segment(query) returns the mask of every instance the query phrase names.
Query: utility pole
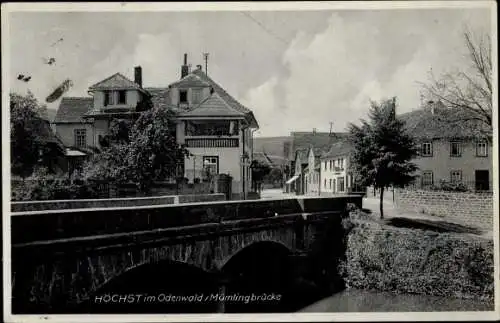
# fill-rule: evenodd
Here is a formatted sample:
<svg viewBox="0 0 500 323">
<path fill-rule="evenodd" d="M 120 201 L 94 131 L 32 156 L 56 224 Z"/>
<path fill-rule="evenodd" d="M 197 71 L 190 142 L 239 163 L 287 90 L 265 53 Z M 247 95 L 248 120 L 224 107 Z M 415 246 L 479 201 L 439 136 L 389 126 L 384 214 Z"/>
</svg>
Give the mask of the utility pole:
<svg viewBox="0 0 500 323">
<path fill-rule="evenodd" d="M 330 122 L 330 132 L 329 133 L 331 137 L 332 134 L 333 126 L 333 122 Z"/>
<path fill-rule="evenodd" d="M 203 53 L 203 57 L 205 61 L 205 72 L 208 76 L 208 61 L 209 53 Z"/>
</svg>

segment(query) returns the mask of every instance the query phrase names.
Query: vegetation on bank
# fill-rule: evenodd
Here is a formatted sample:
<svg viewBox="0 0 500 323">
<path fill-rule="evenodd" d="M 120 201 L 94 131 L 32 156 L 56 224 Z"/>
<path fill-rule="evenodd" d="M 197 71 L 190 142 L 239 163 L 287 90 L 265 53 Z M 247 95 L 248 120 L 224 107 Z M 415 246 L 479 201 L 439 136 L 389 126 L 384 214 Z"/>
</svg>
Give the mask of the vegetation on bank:
<svg viewBox="0 0 500 323">
<path fill-rule="evenodd" d="M 492 303 L 494 294 L 493 264 L 493 241 L 472 234 L 459 234 L 450 232 L 442 233 L 426 230 L 394 227 L 383 222 L 372 219 L 369 214 L 357 210 L 352 212 L 350 217 L 344 220 L 344 226 L 348 228 L 346 256 L 340 267 L 342 275 L 348 288 L 362 289 L 409 294 L 422 294 L 436 296 L 453 296 L 466 299 L 477 299 Z"/>
</svg>

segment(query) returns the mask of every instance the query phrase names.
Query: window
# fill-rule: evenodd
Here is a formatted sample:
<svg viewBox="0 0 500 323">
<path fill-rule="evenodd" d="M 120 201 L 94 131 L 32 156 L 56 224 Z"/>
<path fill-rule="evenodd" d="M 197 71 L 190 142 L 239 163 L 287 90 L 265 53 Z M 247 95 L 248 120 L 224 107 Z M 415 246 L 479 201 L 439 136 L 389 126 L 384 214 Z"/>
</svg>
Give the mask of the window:
<svg viewBox="0 0 500 323">
<path fill-rule="evenodd" d="M 328 187 L 327 186 L 327 181 L 328 180 L 324 179 L 324 188 Z"/>
<path fill-rule="evenodd" d="M 78 147 L 85 147 L 86 145 L 86 129 L 76 129 L 74 130 L 75 146 Z"/>
<path fill-rule="evenodd" d="M 454 183 L 458 183 L 462 181 L 462 171 L 460 170 L 454 170 L 450 172 L 451 182 Z"/>
<path fill-rule="evenodd" d="M 450 145 L 450 156 L 453 157 L 460 157 L 461 155 L 461 146 L 460 142 L 451 142 Z"/>
<path fill-rule="evenodd" d="M 208 181 L 213 175 L 218 174 L 218 157 L 210 156 L 204 156 L 203 159 L 203 180 Z"/>
<path fill-rule="evenodd" d="M 488 142 L 486 141 L 481 141 L 476 143 L 476 156 L 481 157 L 487 157 L 488 155 Z"/>
<path fill-rule="evenodd" d="M 118 91 L 118 104 L 126 104 L 126 91 L 125 91 L 121 90 L 123 91 Z"/>
<path fill-rule="evenodd" d="M 343 169 L 344 169 L 344 159 L 343 158 L 339 160 L 340 162 L 340 168 Z"/>
<path fill-rule="evenodd" d="M 114 95 L 113 91 L 105 91 L 104 94 L 104 106 L 110 105 L 114 105 Z"/>
<path fill-rule="evenodd" d="M 332 189 L 332 179 L 329 179 L 329 188 Z"/>
<path fill-rule="evenodd" d="M 432 156 L 433 154 L 432 143 L 430 142 L 423 142 L 421 148 L 421 155 L 424 156 Z"/>
<path fill-rule="evenodd" d="M 192 102 L 193 104 L 197 104 L 201 102 L 202 100 L 202 89 L 193 89 L 192 92 Z"/>
<path fill-rule="evenodd" d="M 339 177 L 338 180 L 338 191 L 340 192 L 344 192 L 345 186 L 345 181 L 343 177 Z"/>
<path fill-rule="evenodd" d="M 326 172 L 327 168 L 327 163 L 325 160 L 324 165 L 324 169 Z"/>
<path fill-rule="evenodd" d="M 333 162 L 331 159 L 329 162 L 329 167 L 330 171 L 331 171 L 333 167 L 332 164 L 333 166 Z"/>
<path fill-rule="evenodd" d="M 432 185 L 433 183 L 433 172 L 431 171 L 424 171 L 422 174 L 422 185 L 426 186 L 427 185 Z"/>
<path fill-rule="evenodd" d="M 198 121 L 187 121 L 185 125 L 186 125 L 186 136 L 233 136 L 238 135 L 239 131 L 239 125 L 237 121 L 233 121 L 225 120 L 217 121 L 202 120 Z M 246 136 L 247 140 L 251 140 L 250 136 Z"/>
<path fill-rule="evenodd" d="M 180 90 L 179 93 L 179 103 L 188 103 L 187 94 L 187 90 Z"/>
</svg>

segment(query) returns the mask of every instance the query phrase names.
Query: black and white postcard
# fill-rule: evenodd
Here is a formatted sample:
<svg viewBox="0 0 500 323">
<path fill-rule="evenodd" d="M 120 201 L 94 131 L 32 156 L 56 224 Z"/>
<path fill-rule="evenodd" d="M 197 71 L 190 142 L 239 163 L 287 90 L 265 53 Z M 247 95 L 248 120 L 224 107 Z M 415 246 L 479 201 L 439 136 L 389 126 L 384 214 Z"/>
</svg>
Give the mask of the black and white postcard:
<svg viewBox="0 0 500 323">
<path fill-rule="evenodd" d="M 495 1 L 390 1 L 247 2 L 97 3 L 2 3 L 2 131 L 4 320 L 8 322 L 318 321 L 499 320 L 498 103 L 497 10 Z"/>
</svg>

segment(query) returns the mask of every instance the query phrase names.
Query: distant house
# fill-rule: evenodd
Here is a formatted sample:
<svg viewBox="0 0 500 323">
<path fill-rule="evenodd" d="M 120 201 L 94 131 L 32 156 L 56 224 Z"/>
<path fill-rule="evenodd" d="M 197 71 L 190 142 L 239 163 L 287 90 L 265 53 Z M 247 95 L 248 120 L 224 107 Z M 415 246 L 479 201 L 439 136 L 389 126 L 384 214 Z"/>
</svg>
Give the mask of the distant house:
<svg viewBox="0 0 500 323">
<path fill-rule="evenodd" d="M 290 153 L 288 165 L 289 169 L 293 171 L 286 180 L 285 191 L 288 192 L 295 192 L 298 194 L 303 194 L 306 192 L 305 187 L 306 184 L 304 176 L 301 176 L 304 170 L 308 165 L 308 155 L 311 148 L 318 149 L 321 151 L 327 150 L 330 146 L 332 144 L 347 137 L 347 133 L 329 133 L 312 131 L 314 132 L 292 132 L 291 136 L 292 140 L 290 144 Z"/>
<path fill-rule="evenodd" d="M 352 144 L 347 140 L 343 140 L 333 144 L 328 151 L 321 158 L 321 192 L 329 194 L 339 194 L 350 192 L 353 190 L 354 184 L 354 176 L 351 162 L 351 158 L 353 150 Z"/>
<path fill-rule="evenodd" d="M 176 138 L 177 144 L 185 144 L 191 155 L 179 163 L 177 171 L 191 182 L 207 180 L 212 175 L 227 173 L 233 178 L 232 189 L 235 194 L 248 194 L 251 184 L 250 161 L 252 154 L 252 143 L 253 129 L 258 129 L 258 124 L 251 110 L 242 105 L 202 71 L 200 66 L 191 72 L 185 55 L 179 80 L 166 87 L 146 88 L 142 86 L 142 67 L 134 67 L 134 82 L 121 74 L 117 73 L 89 87 L 91 97 L 63 98 L 61 102 L 54 122 L 57 134 L 61 137 L 66 147 L 74 154 L 80 153 L 88 154 L 97 149 L 101 149 L 112 119 L 136 119 L 149 106 L 145 103 L 150 101 L 154 107 L 169 109 L 176 113 L 176 128 L 171 131 Z"/>
<path fill-rule="evenodd" d="M 418 175 L 415 185 L 421 188 L 427 188 L 433 186 L 439 186 L 441 182 L 463 183 L 473 190 L 491 190 L 493 164 L 492 155 L 492 133 L 482 124 L 473 119 L 470 111 L 459 109 L 448 109 L 438 102 L 429 102 L 425 107 L 399 116 L 406 124 L 408 132 L 413 135 L 419 146 L 419 155 L 414 161 L 419 168 Z"/>
<path fill-rule="evenodd" d="M 321 179 L 320 164 L 320 159 L 325 152 L 320 148 L 315 148 L 311 147 L 308 152 L 307 159 L 307 166 L 304 170 L 304 194 L 309 195 L 319 195 L 321 192 L 321 188 L 320 183 Z"/>
</svg>

